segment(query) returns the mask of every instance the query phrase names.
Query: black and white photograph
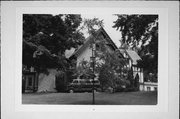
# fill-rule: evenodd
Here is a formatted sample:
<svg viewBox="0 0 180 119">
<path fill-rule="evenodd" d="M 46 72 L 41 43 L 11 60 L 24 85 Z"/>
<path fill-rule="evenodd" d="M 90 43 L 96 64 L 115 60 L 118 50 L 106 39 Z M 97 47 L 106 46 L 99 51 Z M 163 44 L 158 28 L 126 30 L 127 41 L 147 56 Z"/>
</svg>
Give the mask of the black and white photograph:
<svg viewBox="0 0 180 119">
<path fill-rule="evenodd" d="M 4 119 L 60 119 L 129 119 L 178 119 L 179 115 L 179 38 L 179 2 L 151 1 L 142 2 L 138 1 L 47 1 L 3 1 L 1 4 L 1 83 L 1 118 Z"/>
<path fill-rule="evenodd" d="M 99 14 L 95 15 L 91 14 L 23 14 L 23 33 L 22 78 L 22 104 L 53 104 L 64 105 L 68 104 L 83 105 L 153 105 L 157 105 L 158 77 L 158 15 L 156 14 L 145 15 L 141 14 Z"/>
</svg>

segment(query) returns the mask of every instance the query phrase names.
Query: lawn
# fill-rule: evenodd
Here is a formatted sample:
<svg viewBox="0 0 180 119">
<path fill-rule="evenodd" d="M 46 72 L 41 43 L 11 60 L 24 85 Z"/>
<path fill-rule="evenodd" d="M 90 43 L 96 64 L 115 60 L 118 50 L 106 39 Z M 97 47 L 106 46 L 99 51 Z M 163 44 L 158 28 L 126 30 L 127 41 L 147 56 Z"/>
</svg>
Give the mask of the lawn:
<svg viewBox="0 0 180 119">
<path fill-rule="evenodd" d="M 99 92 L 95 93 L 95 104 L 98 105 L 156 105 L 157 103 L 157 92 L 128 92 L 110 93 L 106 93 Z M 87 105 L 92 104 L 92 93 L 33 93 L 29 94 L 23 94 L 22 97 L 22 103 L 25 104 L 66 104 L 72 104 Z"/>
</svg>

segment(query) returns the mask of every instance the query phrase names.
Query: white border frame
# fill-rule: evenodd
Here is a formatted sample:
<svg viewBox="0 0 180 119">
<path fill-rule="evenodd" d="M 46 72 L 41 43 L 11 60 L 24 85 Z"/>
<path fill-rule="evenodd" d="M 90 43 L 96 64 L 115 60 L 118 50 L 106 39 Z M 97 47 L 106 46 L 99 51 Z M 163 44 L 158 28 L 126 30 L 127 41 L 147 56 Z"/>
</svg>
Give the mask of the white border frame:
<svg viewBox="0 0 180 119">
<path fill-rule="evenodd" d="M 174 36 L 172 34 L 173 29 L 170 27 L 177 25 L 179 26 L 177 21 L 172 25 L 168 24 L 177 19 L 178 18 L 174 16 L 177 11 L 177 2 L 122 2 L 99 2 L 101 1 L 93 2 L 63 2 L 2 2 L 2 8 L 6 13 L 2 11 L 2 52 L 2 68 L 3 66 L 2 75 L 2 114 L 5 117 L 9 117 L 13 118 L 13 115 L 7 115 L 7 109 L 15 116 L 22 117 L 18 114 L 24 115 L 24 113 L 28 114 L 36 114 L 35 118 L 39 116 L 48 117 L 48 114 L 44 113 L 47 112 L 51 114 L 49 115 L 55 114 L 56 119 L 60 113 L 66 117 L 70 117 L 73 115 L 64 115 L 66 112 L 70 112 L 76 115 L 76 112 L 80 113 L 85 112 L 82 114 L 89 113 L 94 114 L 96 111 L 96 116 L 101 112 L 109 112 L 103 115 L 98 115 L 107 118 L 109 113 L 115 114 L 117 111 L 119 116 L 123 115 L 123 117 L 131 118 L 135 117 L 142 118 L 148 114 L 149 117 L 162 117 L 167 118 L 169 113 L 170 117 L 172 114 L 177 113 L 177 108 L 172 108 L 172 100 L 175 100 L 175 104 L 179 104 L 177 102 L 178 97 L 171 92 L 179 92 L 177 91 L 179 84 L 176 77 L 172 75 L 178 71 L 174 71 L 171 66 L 172 63 L 177 63 L 175 69 L 178 70 L 178 62 L 171 58 L 172 57 L 176 59 L 178 58 L 176 56 L 172 55 L 172 51 L 178 53 L 175 49 L 178 43 L 177 40 L 169 41 L 167 40 Z M 88 106 L 80 105 L 75 106 L 73 105 L 21 105 L 21 83 L 22 53 L 21 55 L 22 49 L 22 14 L 27 13 L 41 13 L 45 14 L 54 13 L 83 13 L 94 14 L 94 10 L 96 13 L 129 14 L 159 14 L 159 55 L 158 76 L 159 80 L 158 85 L 158 104 L 149 106 L 147 105 L 132 105 L 102 106 L 96 106 L 92 105 Z M 89 118 L 93 116 L 86 117 L 86 115 L 81 116 L 85 118 Z M 173 16 L 172 14 L 171 11 L 176 11 Z M 7 71 L 6 67 L 12 68 Z M 169 79 L 175 77 L 174 81 Z M 9 72 L 12 72 L 12 75 L 8 75 Z M 167 30 L 171 28 L 172 32 Z M 176 34 L 178 29 L 175 29 Z M 8 32 L 12 35 L 7 35 Z M 6 81 L 10 79 L 10 82 Z M 174 99 L 171 97 L 177 97 Z M 15 39 L 12 41 L 13 37 Z M 171 110 L 176 110 L 172 112 Z M 9 20 L 6 18 L 10 18 Z M 6 53 L 4 52 L 6 49 Z M 176 42 L 177 44 L 173 43 Z"/>
<path fill-rule="evenodd" d="M 16 29 L 17 33 L 16 44 L 16 53 L 17 51 L 16 58 L 16 74 L 16 78 L 15 85 L 17 90 L 15 90 L 16 97 L 18 97 L 17 101 L 16 99 L 16 103 L 23 111 L 26 110 L 40 110 L 41 107 L 39 109 L 39 105 L 34 105 L 29 105 L 21 104 L 22 100 L 21 91 L 21 79 L 22 56 L 19 52 L 22 52 L 22 15 L 25 14 L 47 14 L 56 13 L 57 15 L 57 11 L 61 11 L 60 14 L 95 14 L 99 13 L 104 14 L 158 14 L 159 18 L 159 50 L 159 63 L 158 76 L 159 80 L 158 85 L 158 104 L 156 105 L 139 105 L 133 106 L 135 105 L 121 106 L 89 106 L 90 105 L 84 106 L 80 105 L 76 106 L 72 105 L 61 105 L 54 107 L 56 106 L 46 105 L 40 105 L 41 106 L 43 107 L 41 110 L 52 111 L 52 110 L 57 111 L 55 110 L 63 111 L 102 111 L 100 112 L 109 111 L 113 111 L 115 110 L 119 112 L 126 112 L 133 111 L 144 112 L 154 111 L 152 112 L 163 111 L 161 110 L 167 111 L 167 104 L 168 96 L 166 92 L 168 92 L 168 87 L 167 83 L 168 79 L 168 47 L 167 30 L 165 30 L 167 26 L 167 16 L 165 15 L 166 9 L 158 8 L 139 8 L 134 10 L 134 8 L 114 8 L 102 7 L 104 8 L 98 7 L 88 8 L 81 7 L 75 8 L 71 7 L 59 8 L 39 7 L 35 8 L 31 7 L 32 8 L 17 8 L 16 17 L 16 24 L 17 22 Z M 79 108 L 79 110 L 76 110 L 76 108 Z M 166 34 L 167 35 L 162 35 L 162 34 Z"/>
</svg>

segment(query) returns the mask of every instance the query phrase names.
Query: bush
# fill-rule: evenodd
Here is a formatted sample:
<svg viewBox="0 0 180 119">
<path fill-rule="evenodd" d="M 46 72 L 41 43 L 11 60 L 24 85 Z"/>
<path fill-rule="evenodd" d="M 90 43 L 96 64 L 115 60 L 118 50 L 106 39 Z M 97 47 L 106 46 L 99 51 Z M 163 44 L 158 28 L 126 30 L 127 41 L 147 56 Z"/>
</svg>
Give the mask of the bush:
<svg viewBox="0 0 180 119">
<path fill-rule="evenodd" d="M 56 90 L 59 92 L 65 92 L 66 90 L 66 86 L 67 88 L 66 83 L 66 78 L 64 73 L 62 74 L 60 74 L 56 75 L 55 83 L 56 87 Z"/>
<path fill-rule="evenodd" d="M 118 87 L 115 87 L 114 91 L 117 92 L 122 92 L 126 89 L 121 86 L 116 86 Z"/>
<path fill-rule="evenodd" d="M 138 91 L 137 88 L 131 87 L 132 88 L 127 88 L 123 91 L 128 92 Z"/>
</svg>

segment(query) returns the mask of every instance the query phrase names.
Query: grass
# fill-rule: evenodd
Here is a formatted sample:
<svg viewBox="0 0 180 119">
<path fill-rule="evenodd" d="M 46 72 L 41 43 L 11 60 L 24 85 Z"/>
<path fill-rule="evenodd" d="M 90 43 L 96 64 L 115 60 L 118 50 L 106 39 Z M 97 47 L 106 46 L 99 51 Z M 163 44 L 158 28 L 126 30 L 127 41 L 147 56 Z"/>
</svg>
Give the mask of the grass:
<svg viewBox="0 0 180 119">
<path fill-rule="evenodd" d="M 95 104 L 98 105 L 156 105 L 157 103 L 157 92 L 129 92 L 111 93 L 106 93 L 99 92 L 95 93 Z M 23 94 L 22 97 L 22 103 L 25 104 L 59 104 L 63 105 L 67 104 L 88 105 L 92 104 L 92 93 L 32 93 L 30 94 Z"/>
</svg>

